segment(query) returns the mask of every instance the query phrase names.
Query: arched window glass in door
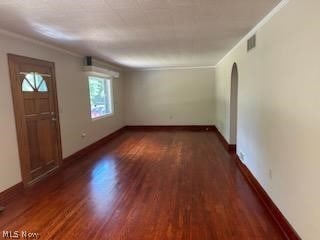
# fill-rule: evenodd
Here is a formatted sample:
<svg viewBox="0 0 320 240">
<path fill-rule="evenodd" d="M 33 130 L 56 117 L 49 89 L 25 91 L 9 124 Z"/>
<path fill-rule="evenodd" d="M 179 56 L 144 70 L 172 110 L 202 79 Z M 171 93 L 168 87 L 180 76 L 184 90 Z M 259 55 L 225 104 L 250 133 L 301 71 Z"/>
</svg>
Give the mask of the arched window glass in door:
<svg viewBox="0 0 320 240">
<path fill-rule="evenodd" d="M 31 72 L 26 74 L 24 79 L 22 83 L 22 91 L 25 92 L 36 92 L 34 91 L 41 92 L 48 92 L 47 84 L 45 80 L 39 73 L 33 72 Z"/>
</svg>

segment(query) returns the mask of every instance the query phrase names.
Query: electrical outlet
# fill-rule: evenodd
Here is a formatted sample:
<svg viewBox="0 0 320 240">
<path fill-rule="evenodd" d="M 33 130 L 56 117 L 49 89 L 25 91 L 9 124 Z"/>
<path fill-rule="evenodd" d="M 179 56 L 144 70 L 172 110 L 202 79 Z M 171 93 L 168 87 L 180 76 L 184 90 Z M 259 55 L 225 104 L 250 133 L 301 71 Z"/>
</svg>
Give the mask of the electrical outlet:
<svg viewBox="0 0 320 240">
<path fill-rule="evenodd" d="M 273 176 L 272 169 L 269 169 L 269 177 L 271 180 Z"/>
</svg>

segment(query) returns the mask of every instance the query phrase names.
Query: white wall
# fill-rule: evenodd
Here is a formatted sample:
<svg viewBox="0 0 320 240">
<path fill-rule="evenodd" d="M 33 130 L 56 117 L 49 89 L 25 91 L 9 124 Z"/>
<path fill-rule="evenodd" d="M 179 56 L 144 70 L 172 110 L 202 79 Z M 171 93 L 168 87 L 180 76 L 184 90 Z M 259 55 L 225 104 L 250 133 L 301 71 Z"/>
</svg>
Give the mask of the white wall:
<svg viewBox="0 0 320 240">
<path fill-rule="evenodd" d="M 125 117 L 127 125 L 208 125 L 213 124 L 213 114 L 214 110 L 213 97 L 214 69 L 204 68 L 202 69 L 186 69 L 164 70 L 155 70 L 145 71 L 127 72 L 125 82 Z"/>
<path fill-rule="evenodd" d="M 239 68 L 239 86 L 238 153 L 245 153 L 244 162 L 256 177 L 280 209 L 304 240 L 310 240 L 319 239 L 320 233 L 320 194 L 319 190 L 320 176 L 320 160 L 318 151 L 320 130 L 320 63 L 319 59 L 320 49 L 320 30 L 319 26 L 320 18 L 320 1 L 312 0 L 292 0 L 257 32 L 257 48 L 249 53 L 246 52 L 246 42 L 242 43 L 236 48 L 218 65 L 216 70 L 215 93 L 216 105 L 215 120 L 219 129 L 228 140 L 229 138 L 230 81 L 232 65 L 236 62 Z M 269 174 L 270 168 L 272 172 L 272 178 Z"/>
<path fill-rule="evenodd" d="M 38 43 L 26 40 L 1 32 L 0 37 L 0 81 L 1 85 L 0 90 L 0 131 L 2 136 L 0 139 L 0 192 L 16 184 L 21 181 L 20 166 L 12 101 L 7 59 L 7 53 L 11 53 L 55 62 L 58 98 L 60 114 L 60 119 L 62 142 L 63 157 L 67 157 L 86 146 L 102 138 L 112 132 L 124 126 L 123 118 L 122 83 L 122 79 L 114 79 L 114 91 L 115 113 L 113 117 L 108 118 L 96 121 L 91 121 L 89 111 L 89 107 L 88 86 L 86 77 L 80 68 L 83 64 L 83 59 L 45 46 Z M 86 139 L 81 138 L 81 132 L 87 133 Z"/>
</svg>

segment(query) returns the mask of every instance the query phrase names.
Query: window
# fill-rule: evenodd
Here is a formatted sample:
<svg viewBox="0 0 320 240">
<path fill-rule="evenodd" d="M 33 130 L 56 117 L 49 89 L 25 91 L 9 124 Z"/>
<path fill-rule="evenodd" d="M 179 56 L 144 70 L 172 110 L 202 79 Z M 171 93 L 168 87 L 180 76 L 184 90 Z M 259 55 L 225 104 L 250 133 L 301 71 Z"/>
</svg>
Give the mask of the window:
<svg viewBox="0 0 320 240">
<path fill-rule="evenodd" d="M 22 91 L 25 92 L 35 92 L 33 91 L 42 92 L 48 92 L 48 90 L 46 82 L 41 75 L 35 72 L 30 72 L 32 73 L 27 73 L 25 76 L 25 78 L 22 83 Z"/>
<path fill-rule="evenodd" d="M 90 75 L 88 79 L 89 85 L 90 103 L 91 109 L 91 118 L 94 119 L 100 118 L 108 115 L 112 115 L 113 111 L 112 100 L 112 86 L 111 79 L 106 79 L 99 77 L 91 76 Z"/>
</svg>

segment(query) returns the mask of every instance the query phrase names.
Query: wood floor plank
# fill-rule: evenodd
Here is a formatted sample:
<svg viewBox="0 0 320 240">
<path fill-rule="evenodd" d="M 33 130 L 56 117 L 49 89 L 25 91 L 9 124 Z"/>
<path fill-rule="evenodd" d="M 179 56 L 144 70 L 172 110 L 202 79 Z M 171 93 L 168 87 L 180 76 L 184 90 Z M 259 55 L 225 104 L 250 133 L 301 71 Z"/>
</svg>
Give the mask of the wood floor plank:
<svg viewBox="0 0 320 240">
<path fill-rule="evenodd" d="M 192 239 L 196 240 L 251 239 L 271 240 L 282 239 L 279 230 L 252 191 L 234 162 L 226 151 L 214 132 L 162 131 L 126 131 L 106 145 L 40 183 L 7 205 L 5 212 L 0 214 L 0 230 L 23 230 L 40 233 L 41 239 L 108 239 L 113 240 L 124 239 L 141 240 L 146 239 L 163 240 L 167 239 L 184 240 Z"/>
</svg>

